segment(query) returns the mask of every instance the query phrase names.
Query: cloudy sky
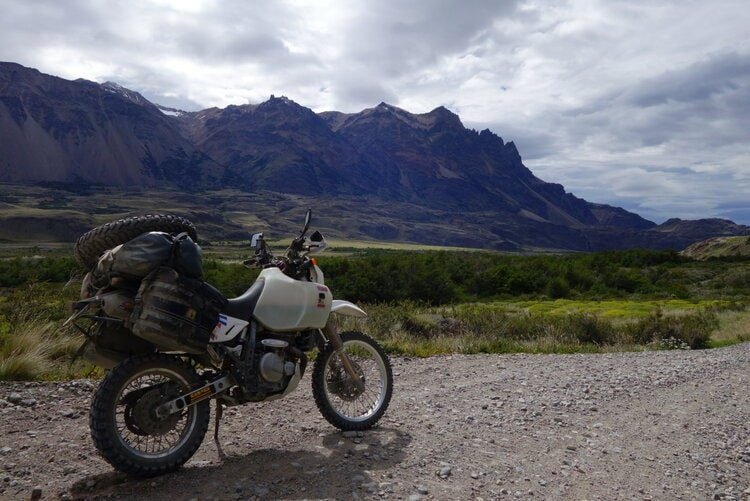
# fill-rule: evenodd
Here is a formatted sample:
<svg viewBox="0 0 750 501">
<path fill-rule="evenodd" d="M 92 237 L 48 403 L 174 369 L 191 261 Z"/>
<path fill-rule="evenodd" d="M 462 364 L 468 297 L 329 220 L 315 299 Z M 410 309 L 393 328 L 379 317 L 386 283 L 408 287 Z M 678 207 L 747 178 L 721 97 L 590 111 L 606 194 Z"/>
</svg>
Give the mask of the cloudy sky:
<svg viewBox="0 0 750 501">
<path fill-rule="evenodd" d="M 570 191 L 589 200 L 624 206 L 658 222 L 670 217 L 727 217 L 750 225 L 750 8 L 747 1 L 637 0 L 505 1 L 393 0 L 331 1 L 109 0 L 0 0 L 0 60 L 13 61 L 70 79 L 113 80 L 142 93 L 155 102 L 191 110 L 266 100 L 270 94 L 283 94 L 315 110 L 357 111 L 384 101 L 418 113 L 444 105 L 460 115 L 467 127 L 488 128 L 517 144 L 527 166 L 545 180 L 561 183 Z"/>
</svg>

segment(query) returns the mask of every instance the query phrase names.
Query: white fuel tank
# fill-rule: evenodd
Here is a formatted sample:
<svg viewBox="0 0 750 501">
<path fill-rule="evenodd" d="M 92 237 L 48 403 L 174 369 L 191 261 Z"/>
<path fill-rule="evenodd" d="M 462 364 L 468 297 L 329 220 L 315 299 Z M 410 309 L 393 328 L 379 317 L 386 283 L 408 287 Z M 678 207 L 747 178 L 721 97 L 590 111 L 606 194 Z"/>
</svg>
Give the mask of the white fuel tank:
<svg viewBox="0 0 750 501">
<path fill-rule="evenodd" d="M 332 295 L 330 291 L 325 285 L 309 282 L 295 280 L 285 275 L 277 268 L 268 268 L 261 271 L 260 278 L 264 279 L 265 283 L 254 311 L 254 317 L 262 325 L 268 329 L 275 331 L 295 331 L 313 328 L 323 328 L 328 320 L 332 304 Z"/>
</svg>

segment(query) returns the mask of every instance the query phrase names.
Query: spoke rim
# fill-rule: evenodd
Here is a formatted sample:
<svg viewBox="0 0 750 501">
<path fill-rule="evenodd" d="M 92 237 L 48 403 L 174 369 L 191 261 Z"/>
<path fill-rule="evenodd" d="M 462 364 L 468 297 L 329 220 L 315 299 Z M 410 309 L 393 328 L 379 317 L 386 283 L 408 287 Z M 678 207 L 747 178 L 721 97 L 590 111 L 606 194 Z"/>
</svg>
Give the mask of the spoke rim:
<svg viewBox="0 0 750 501">
<path fill-rule="evenodd" d="M 154 387 L 159 384 L 170 382 L 177 383 L 183 393 L 190 390 L 190 383 L 181 375 L 176 372 L 166 368 L 150 368 L 138 372 L 128 379 L 119 391 L 115 401 L 114 426 L 118 440 L 130 451 L 138 456 L 156 459 L 168 456 L 186 443 L 196 425 L 197 410 L 194 405 L 182 411 L 174 426 L 164 434 L 142 434 L 133 433 L 126 423 L 125 418 L 126 405 L 122 403 L 123 396 L 133 391 L 148 387 Z"/>
<path fill-rule="evenodd" d="M 386 397 L 388 378 L 385 362 L 379 352 L 371 344 L 358 340 L 349 340 L 344 342 L 344 349 L 349 357 L 356 365 L 365 377 L 365 388 L 363 392 L 352 399 L 343 399 L 330 387 L 329 380 L 334 370 L 342 371 L 336 364 L 341 364 L 338 352 L 332 352 L 326 363 L 324 374 L 324 392 L 333 412 L 345 420 L 356 422 L 365 421 L 377 413 L 382 406 Z M 355 348 L 359 351 L 364 350 L 370 355 L 369 359 L 363 359 L 359 356 L 350 353 L 350 348 Z"/>
</svg>

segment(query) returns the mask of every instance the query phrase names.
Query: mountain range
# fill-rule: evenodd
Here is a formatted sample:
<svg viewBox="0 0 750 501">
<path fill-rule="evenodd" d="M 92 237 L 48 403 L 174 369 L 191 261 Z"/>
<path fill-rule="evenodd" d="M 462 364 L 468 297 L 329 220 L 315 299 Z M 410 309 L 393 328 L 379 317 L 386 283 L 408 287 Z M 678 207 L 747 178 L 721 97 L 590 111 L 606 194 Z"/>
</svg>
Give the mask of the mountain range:
<svg viewBox="0 0 750 501">
<path fill-rule="evenodd" d="M 632 247 L 681 248 L 695 241 L 714 236 L 750 234 L 750 228 L 720 219 L 685 221 L 674 219 L 658 225 L 622 208 L 588 202 L 569 193 L 560 185 L 539 180 L 523 163 L 517 147 L 489 130 L 466 129 L 458 116 L 442 106 L 421 115 L 384 103 L 351 115 L 334 111 L 317 113 L 285 97 L 272 96 L 266 102 L 187 112 L 154 104 L 138 93 L 112 82 L 61 79 L 14 63 L 0 63 L 0 182 L 18 184 L 53 183 L 65 185 L 204 193 L 230 188 L 272 200 L 277 193 L 287 198 L 320 199 L 352 218 L 359 216 L 368 223 L 352 226 L 341 236 L 446 243 L 513 250 L 531 248 L 594 250 Z M 219 211 L 212 205 L 204 211 Z"/>
</svg>

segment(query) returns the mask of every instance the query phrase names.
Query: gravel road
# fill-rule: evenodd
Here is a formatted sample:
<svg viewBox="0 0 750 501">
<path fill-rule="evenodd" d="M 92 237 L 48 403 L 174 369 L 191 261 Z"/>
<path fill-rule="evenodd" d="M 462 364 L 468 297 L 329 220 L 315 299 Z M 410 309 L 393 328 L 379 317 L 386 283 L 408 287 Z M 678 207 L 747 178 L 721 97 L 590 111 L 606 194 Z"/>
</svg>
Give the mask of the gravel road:
<svg viewBox="0 0 750 501">
<path fill-rule="evenodd" d="M 229 499 L 375 498 L 416 500 L 421 499 L 750 499 L 750 343 L 722 349 L 594 355 L 476 355 L 394 360 L 396 387 L 391 407 L 377 428 L 352 438 L 334 430 L 318 415 L 307 384 L 286 400 L 228 409 L 222 423 L 219 447 L 209 435 L 195 457 L 181 471 L 156 479 L 136 481 L 115 473 L 96 454 L 88 433 L 87 409 L 95 382 L 83 380 L 64 383 L 0 383 L 0 497 L 14 499 L 48 498 Z"/>
</svg>

